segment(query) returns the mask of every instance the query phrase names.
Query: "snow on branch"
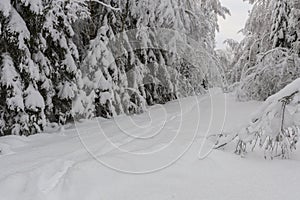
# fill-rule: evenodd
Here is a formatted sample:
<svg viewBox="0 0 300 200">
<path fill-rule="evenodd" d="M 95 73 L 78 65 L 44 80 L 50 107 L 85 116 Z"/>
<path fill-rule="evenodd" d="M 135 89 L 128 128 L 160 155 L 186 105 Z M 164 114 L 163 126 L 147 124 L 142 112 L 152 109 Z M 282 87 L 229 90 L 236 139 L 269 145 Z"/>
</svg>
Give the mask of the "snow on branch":
<svg viewBox="0 0 300 200">
<path fill-rule="evenodd" d="M 195 18 L 197 18 L 197 16 L 193 11 L 186 9 L 183 10 L 186 12 L 186 13 L 191 15 Z"/>
<path fill-rule="evenodd" d="M 117 11 L 121 11 L 121 8 L 117 8 L 113 7 L 110 5 L 105 3 L 98 0 L 90 0 L 92 1 L 100 4 L 110 9 Z"/>
</svg>

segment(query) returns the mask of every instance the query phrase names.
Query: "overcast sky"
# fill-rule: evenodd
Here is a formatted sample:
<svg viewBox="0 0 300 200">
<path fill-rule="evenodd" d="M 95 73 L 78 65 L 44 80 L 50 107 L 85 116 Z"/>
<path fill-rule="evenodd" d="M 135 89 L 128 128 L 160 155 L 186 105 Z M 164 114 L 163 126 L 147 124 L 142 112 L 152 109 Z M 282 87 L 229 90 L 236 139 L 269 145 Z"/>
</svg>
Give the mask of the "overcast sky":
<svg viewBox="0 0 300 200">
<path fill-rule="evenodd" d="M 243 37 L 244 36 L 240 33 L 241 34 L 236 33 L 243 28 L 247 19 L 248 15 L 248 11 L 251 9 L 250 4 L 247 3 L 242 0 L 220 0 L 220 1 L 223 5 L 224 6 L 230 9 L 231 15 L 232 16 L 227 16 L 225 20 L 224 19 L 220 17 L 219 19 L 220 31 L 217 35 L 217 45 L 216 43 L 217 48 L 223 48 L 224 46 L 222 42 L 228 38 L 234 39 L 238 41 L 240 41 Z"/>
</svg>

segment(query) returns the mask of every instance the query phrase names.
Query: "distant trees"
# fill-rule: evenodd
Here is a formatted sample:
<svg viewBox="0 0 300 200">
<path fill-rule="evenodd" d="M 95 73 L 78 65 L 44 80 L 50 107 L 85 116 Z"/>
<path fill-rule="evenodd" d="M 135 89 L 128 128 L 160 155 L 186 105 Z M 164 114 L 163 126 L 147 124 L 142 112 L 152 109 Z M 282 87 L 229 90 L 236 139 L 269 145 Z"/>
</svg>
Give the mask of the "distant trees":
<svg viewBox="0 0 300 200">
<path fill-rule="evenodd" d="M 228 73 L 229 82 L 237 87 L 237 95 L 239 99 L 244 100 L 254 99 L 259 100 L 264 100 L 269 96 L 277 92 L 289 83 L 296 79 L 300 75 L 299 66 L 300 61 L 299 46 L 300 35 L 299 28 L 300 7 L 298 0 L 253 0 L 254 5 L 246 25 L 243 31 L 246 35 L 244 40 L 240 43 L 234 59 L 231 65 L 231 69 Z"/>
</svg>

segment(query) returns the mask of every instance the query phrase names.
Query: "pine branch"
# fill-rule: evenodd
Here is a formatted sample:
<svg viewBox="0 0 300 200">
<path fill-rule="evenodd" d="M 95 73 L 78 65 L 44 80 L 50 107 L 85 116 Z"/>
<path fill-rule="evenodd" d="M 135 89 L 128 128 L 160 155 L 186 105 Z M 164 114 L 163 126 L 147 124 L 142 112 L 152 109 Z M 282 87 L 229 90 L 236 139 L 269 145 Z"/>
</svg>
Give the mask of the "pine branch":
<svg viewBox="0 0 300 200">
<path fill-rule="evenodd" d="M 121 11 L 121 8 L 117 8 L 113 7 L 112 6 L 98 0 L 90 0 L 92 1 L 100 4 L 106 7 L 115 11 Z"/>
</svg>

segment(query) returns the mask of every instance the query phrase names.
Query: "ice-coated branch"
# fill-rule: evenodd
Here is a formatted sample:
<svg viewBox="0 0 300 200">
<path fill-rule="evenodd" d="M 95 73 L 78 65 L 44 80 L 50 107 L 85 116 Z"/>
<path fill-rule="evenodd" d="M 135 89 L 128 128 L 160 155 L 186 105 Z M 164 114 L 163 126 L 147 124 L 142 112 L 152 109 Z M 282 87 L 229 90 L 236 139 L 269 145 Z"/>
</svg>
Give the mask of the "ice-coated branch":
<svg viewBox="0 0 300 200">
<path fill-rule="evenodd" d="M 90 0 L 92 1 L 100 4 L 110 9 L 117 11 L 121 11 L 121 8 L 117 8 L 113 7 L 112 6 L 98 0 Z"/>
</svg>

